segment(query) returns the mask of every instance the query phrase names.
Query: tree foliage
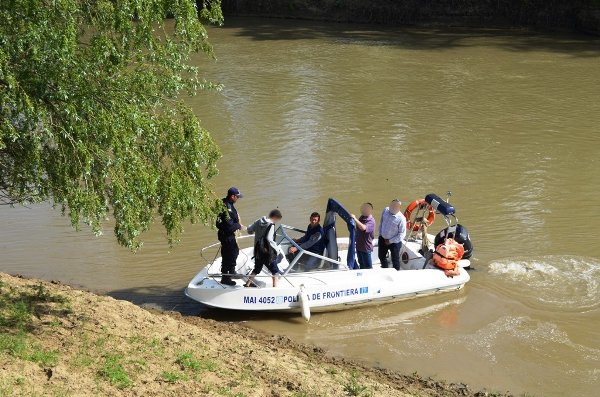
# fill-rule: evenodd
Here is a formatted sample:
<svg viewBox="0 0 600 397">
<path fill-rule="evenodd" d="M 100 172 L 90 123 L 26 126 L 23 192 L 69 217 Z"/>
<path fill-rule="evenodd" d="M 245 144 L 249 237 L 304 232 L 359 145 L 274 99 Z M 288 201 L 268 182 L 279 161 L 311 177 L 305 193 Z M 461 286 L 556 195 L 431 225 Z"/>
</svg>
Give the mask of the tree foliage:
<svg viewBox="0 0 600 397">
<path fill-rule="evenodd" d="M 100 233 L 103 221 L 110 215 L 114 215 L 116 236 L 119 243 L 135 249 L 140 245 L 140 233 L 148 229 L 157 214 L 162 220 L 170 244 L 178 238 L 185 220 L 209 222 L 214 216 L 218 204 L 207 180 L 217 174 L 216 163 L 220 156 L 218 148 L 192 111 L 183 102 L 183 96 L 193 94 L 199 89 L 220 89 L 215 85 L 201 79 L 197 68 L 189 65 L 190 55 L 199 51 L 214 56 L 200 18 L 219 24 L 223 21 L 219 0 L 206 0 L 198 6 L 191 0 L 1 0 L 0 5 L 0 198 L 4 204 L 21 204 L 48 200 L 68 214 L 74 227 L 78 228 L 82 222 L 89 224 L 94 232 Z"/>
</svg>

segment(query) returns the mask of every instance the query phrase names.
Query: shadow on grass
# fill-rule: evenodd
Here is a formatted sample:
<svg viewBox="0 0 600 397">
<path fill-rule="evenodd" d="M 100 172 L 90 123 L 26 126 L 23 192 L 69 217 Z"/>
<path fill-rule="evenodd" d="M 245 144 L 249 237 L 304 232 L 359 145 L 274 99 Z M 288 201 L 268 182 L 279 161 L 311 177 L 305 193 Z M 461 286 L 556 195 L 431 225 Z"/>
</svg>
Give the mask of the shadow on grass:
<svg viewBox="0 0 600 397">
<path fill-rule="evenodd" d="M 9 285 L 0 283 L 0 329 L 7 331 L 20 332 L 31 332 L 35 329 L 34 318 L 39 318 L 44 315 L 49 315 L 55 317 L 63 317 L 71 313 L 68 299 L 62 295 L 50 293 L 41 283 L 23 288 L 17 289 Z"/>
<path fill-rule="evenodd" d="M 68 299 L 61 295 L 50 293 L 42 284 L 32 285 L 18 289 L 0 282 L 0 355 L 7 354 L 12 357 L 38 363 L 44 367 L 53 366 L 58 363 L 59 355 L 57 351 L 44 349 L 30 337 L 42 324 L 33 320 L 44 316 L 51 316 L 54 322 L 58 317 L 65 317 L 71 313 Z"/>
<path fill-rule="evenodd" d="M 221 321 L 241 322 L 250 321 L 271 320 L 276 319 L 280 321 L 293 322 L 303 321 L 299 314 L 295 313 L 287 313 L 275 312 L 271 313 L 248 311 L 237 311 L 211 308 L 193 300 L 184 295 L 184 289 L 169 289 L 159 286 L 151 286 L 147 287 L 125 289 L 108 292 L 107 295 L 117 299 L 129 301 L 143 308 L 178 312 L 185 316 L 194 316 Z"/>
</svg>

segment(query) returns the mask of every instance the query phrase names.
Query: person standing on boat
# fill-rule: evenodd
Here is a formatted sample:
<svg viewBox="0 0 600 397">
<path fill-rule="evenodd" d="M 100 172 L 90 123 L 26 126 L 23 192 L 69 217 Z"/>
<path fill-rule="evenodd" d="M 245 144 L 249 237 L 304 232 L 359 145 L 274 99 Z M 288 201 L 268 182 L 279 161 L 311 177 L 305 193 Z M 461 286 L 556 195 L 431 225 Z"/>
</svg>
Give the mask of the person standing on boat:
<svg viewBox="0 0 600 397">
<path fill-rule="evenodd" d="M 244 197 L 236 187 L 231 187 L 227 193 L 227 197 L 223 198 L 223 202 L 225 207 L 224 211 L 220 213 L 216 221 L 216 226 L 218 230 L 218 239 L 221 243 L 222 264 L 221 269 L 222 276 L 221 283 L 227 285 L 233 286 L 237 283 L 231 279 L 230 275 L 235 274 L 235 270 L 238 254 L 239 256 L 239 247 L 237 243 L 235 233 L 239 230 L 244 230 L 245 226 L 241 224 L 239 215 L 234 205 L 238 199 Z"/>
<path fill-rule="evenodd" d="M 319 255 L 323 255 L 325 249 L 324 234 L 323 228 L 320 224 L 320 214 L 317 212 L 313 212 L 310 216 L 310 222 L 307 228 L 307 230 L 304 236 L 298 239 L 294 239 L 295 242 L 300 245 L 301 248 L 305 250 Z M 319 260 L 319 258 L 309 255 L 305 265 L 305 270 L 311 270 L 315 268 Z M 289 250 L 289 254 L 294 254 L 298 251 L 297 248 L 292 246 Z"/>
<path fill-rule="evenodd" d="M 375 229 L 376 225 L 374 217 L 372 216 L 373 210 L 373 205 L 368 202 L 362 204 L 360 209 L 361 215 L 358 219 L 354 214 L 350 214 L 355 221 L 357 230 L 356 241 L 356 252 L 360 269 L 372 269 L 372 259 L 371 254 L 373 250 L 373 241 L 375 234 Z"/>
<path fill-rule="evenodd" d="M 273 288 L 277 286 L 277 276 L 282 273 L 277 264 L 283 259 L 283 255 L 280 250 L 275 241 L 275 224 L 281 221 L 282 215 L 278 209 L 273 209 L 268 216 L 264 216 L 257 220 L 247 228 L 248 234 L 254 234 L 254 260 L 255 266 L 249 277 L 245 287 L 251 287 L 256 286 L 253 281 L 256 275 L 260 274 L 264 265 L 266 266 L 272 275 Z"/>
<path fill-rule="evenodd" d="M 402 243 L 406 234 L 406 219 L 401 211 L 401 203 L 399 199 L 394 199 L 389 206 L 384 209 L 382 213 L 379 231 L 378 248 L 378 255 L 382 268 L 388 268 L 389 266 L 387 255 L 390 251 L 393 266 L 396 270 L 400 270 L 400 252 L 402 247 Z"/>
</svg>

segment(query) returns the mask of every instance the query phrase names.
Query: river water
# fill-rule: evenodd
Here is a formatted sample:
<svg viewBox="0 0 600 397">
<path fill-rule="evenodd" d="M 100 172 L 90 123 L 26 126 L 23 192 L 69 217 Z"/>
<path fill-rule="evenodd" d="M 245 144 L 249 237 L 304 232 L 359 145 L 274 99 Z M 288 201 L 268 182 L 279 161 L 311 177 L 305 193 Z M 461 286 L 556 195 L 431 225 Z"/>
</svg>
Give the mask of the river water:
<svg viewBox="0 0 600 397">
<path fill-rule="evenodd" d="M 366 26 L 233 18 L 225 27 L 208 29 L 219 61 L 195 58 L 207 78 L 225 84 L 222 93 L 202 94 L 189 102 L 222 148 L 221 173 L 214 182 L 219 193 L 233 183 L 246 195 L 237 206 L 246 223 L 278 206 L 286 223 L 304 227 L 312 210 L 323 210 L 327 197 L 334 196 L 355 212 L 363 201 L 371 201 L 378 212 L 395 196 L 407 203 L 432 191 L 443 196 L 450 189 L 461 223 L 469 228 L 476 249 L 471 281 L 462 292 L 364 309 L 315 315 L 307 325 L 296 316 L 245 314 L 207 310 L 181 296 L 183 288 L 200 267 L 199 249 L 215 240 L 214 231 L 201 225 L 188 226 L 181 243 L 170 251 L 159 226 L 147 233 L 143 249 L 135 255 L 116 244 L 109 224 L 103 237 L 72 231 L 67 219 L 45 204 L 26 208 L 0 208 L 0 271 L 68 282 L 146 305 L 248 323 L 254 327 L 325 347 L 331 351 L 371 364 L 502 391 L 550 396 L 596 396 L 600 385 L 600 192 L 600 41 L 589 37 L 535 34 L 519 31 L 478 30 L 394 29 Z"/>
</svg>

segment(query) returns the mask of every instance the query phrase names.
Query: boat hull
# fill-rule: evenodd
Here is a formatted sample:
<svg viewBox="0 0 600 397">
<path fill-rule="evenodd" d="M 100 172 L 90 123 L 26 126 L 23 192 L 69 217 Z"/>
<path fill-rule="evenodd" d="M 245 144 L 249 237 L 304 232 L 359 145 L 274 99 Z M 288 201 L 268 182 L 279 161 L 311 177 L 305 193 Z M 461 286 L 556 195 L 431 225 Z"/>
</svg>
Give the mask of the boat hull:
<svg viewBox="0 0 600 397">
<path fill-rule="evenodd" d="M 459 276 L 447 277 L 442 270 L 434 269 L 408 270 L 397 271 L 390 268 L 379 268 L 364 270 L 340 270 L 286 275 L 280 279 L 278 287 L 249 288 L 238 285 L 231 287 L 221 285 L 216 277 L 210 275 L 206 267 L 192 279 L 185 292 L 188 297 L 211 307 L 235 310 L 260 311 L 301 311 L 301 305 L 298 295 L 300 286 L 304 286 L 311 312 L 335 311 L 355 307 L 392 302 L 428 295 L 461 290 L 470 277 L 466 269 L 460 269 Z"/>
</svg>

